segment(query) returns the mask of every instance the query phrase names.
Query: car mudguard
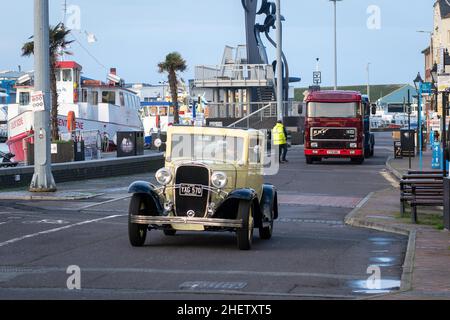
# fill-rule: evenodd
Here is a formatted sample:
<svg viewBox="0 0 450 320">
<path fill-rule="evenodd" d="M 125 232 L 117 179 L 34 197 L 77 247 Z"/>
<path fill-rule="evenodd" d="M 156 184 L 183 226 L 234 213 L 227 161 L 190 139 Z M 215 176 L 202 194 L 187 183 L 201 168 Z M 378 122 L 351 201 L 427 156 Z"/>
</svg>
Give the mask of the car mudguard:
<svg viewBox="0 0 450 320">
<path fill-rule="evenodd" d="M 148 195 L 151 200 L 153 201 L 155 206 L 158 211 L 159 215 L 163 213 L 163 207 L 161 203 L 160 198 L 153 185 L 147 182 L 143 181 L 137 181 L 130 185 L 129 190 L 128 188 L 128 193 L 133 194 L 143 194 Z"/>
<path fill-rule="evenodd" d="M 272 218 L 272 207 L 274 211 L 274 213 L 273 220 L 274 218 L 274 220 L 278 218 L 278 204 L 277 193 L 276 188 L 272 185 L 268 184 L 263 185 L 263 193 L 262 198 L 260 204 L 261 211 L 263 216 L 264 222 L 271 222 Z"/>
</svg>

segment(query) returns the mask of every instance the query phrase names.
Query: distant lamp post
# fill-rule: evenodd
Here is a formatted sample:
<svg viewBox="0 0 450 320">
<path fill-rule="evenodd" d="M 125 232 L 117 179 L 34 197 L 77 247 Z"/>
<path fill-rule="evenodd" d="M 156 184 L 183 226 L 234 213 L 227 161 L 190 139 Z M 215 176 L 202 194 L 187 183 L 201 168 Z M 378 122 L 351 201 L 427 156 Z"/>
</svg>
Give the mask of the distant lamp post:
<svg viewBox="0 0 450 320">
<path fill-rule="evenodd" d="M 334 90 L 337 90 L 338 86 L 338 70 L 337 63 L 338 65 L 337 45 L 337 1 L 343 1 L 341 0 L 329 0 L 334 3 L 334 70 Z"/>
<path fill-rule="evenodd" d="M 423 80 L 419 72 L 417 76 L 414 80 L 414 84 L 417 92 L 418 94 L 418 124 L 417 122 L 418 132 L 419 156 L 420 170 L 424 169 L 423 168 L 423 140 L 422 119 L 422 105 L 421 107 L 422 101 L 422 88 Z"/>
</svg>

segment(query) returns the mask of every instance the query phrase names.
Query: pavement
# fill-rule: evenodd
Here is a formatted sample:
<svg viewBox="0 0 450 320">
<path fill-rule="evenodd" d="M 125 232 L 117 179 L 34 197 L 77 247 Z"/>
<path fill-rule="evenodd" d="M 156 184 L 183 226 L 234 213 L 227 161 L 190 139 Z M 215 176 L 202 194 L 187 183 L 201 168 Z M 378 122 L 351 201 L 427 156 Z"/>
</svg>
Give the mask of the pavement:
<svg viewBox="0 0 450 320">
<path fill-rule="evenodd" d="M 390 156 L 387 165 L 392 175 L 391 181 L 391 187 L 375 192 L 369 196 L 365 204 L 355 210 L 345 218 L 346 224 L 400 234 L 409 235 L 409 242 L 404 265 L 403 264 L 402 286 L 399 292 L 384 295 L 374 298 L 385 300 L 407 300 L 450 299 L 450 234 L 447 230 L 443 230 L 443 216 L 442 208 L 419 208 L 419 224 L 411 224 L 409 216 L 401 217 L 399 199 L 399 179 L 409 170 L 409 158 L 395 159 Z M 431 170 L 431 154 L 428 150 L 423 155 L 422 170 Z M 411 160 L 411 168 L 416 170 L 420 168 L 419 156 Z"/>
<path fill-rule="evenodd" d="M 127 238 L 127 209 L 129 204 L 128 185 L 137 180 L 153 181 L 152 174 L 139 174 L 116 178 L 92 180 L 59 184 L 61 198 L 39 200 L 21 199 L 0 200 L 0 299 L 223 299 L 369 299 L 448 298 L 448 262 L 439 270 L 434 262 L 445 257 L 443 248 L 447 242 L 447 258 L 449 253 L 448 234 L 426 226 L 410 226 L 395 215 L 399 212 L 398 192 L 395 188 L 396 181 L 385 167 L 392 153 L 390 134 L 377 134 L 376 156 L 360 166 L 344 161 L 327 161 L 311 166 L 305 164 L 302 148 L 294 147 L 288 153 L 289 163 L 282 166 L 278 175 L 266 177 L 266 181 L 277 186 L 280 197 L 280 219 L 276 222 L 274 237 L 270 242 L 255 238 L 254 249 L 248 253 L 236 250 L 234 235 L 210 233 L 203 234 L 181 233 L 174 237 L 166 237 L 161 233 L 152 231 L 144 248 L 131 248 Z M 82 273 L 82 290 L 70 290 L 66 288 L 67 266 L 78 265 Z M 381 284 L 378 289 L 367 285 L 371 267 L 381 268 Z M 94 195 L 84 199 L 68 199 L 64 196 L 78 194 Z M 442 237 L 440 243 L 427 232 L 434 232 Z M 426 278 L 426 270 L 432 270 L 433 278 Z M 432 259 L 427 259 L 426 254 L 432 253 Z"/>
</svg>

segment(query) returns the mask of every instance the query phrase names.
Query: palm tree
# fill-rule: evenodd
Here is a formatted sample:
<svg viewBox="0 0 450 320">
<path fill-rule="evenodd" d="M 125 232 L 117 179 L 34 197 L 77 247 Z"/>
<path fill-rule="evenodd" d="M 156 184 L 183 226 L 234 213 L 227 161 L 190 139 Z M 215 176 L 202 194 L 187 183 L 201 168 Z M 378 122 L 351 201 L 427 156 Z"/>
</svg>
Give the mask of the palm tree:
<svg viewBox="0 0 450 320">
<path fill-rule="evenodd" d="M 174 108 L 174 123 L 179 125 L 179 117 L 178 94 L 178 85 L 177 72 L 184 72 L 187 68 L 186 62 L 178 52 L 172 52 L 167 55 L 165 61 L 158 64 L 159 72 L 161 73 L 168 72 L 168 79 L 171 93 L 172 101 Z"/>
<path fill-rule="evenodd" d="M 65 49 L 74 41 L 65 40 L 71 31 L 65 28 L 64 23 L 60 23 L 54 27 L 50 27 L 50 41 L 49 52 L 50 56 L 51 86 L 52 101 L 51 114 L 51 132 L 53 141 L 59 140 L 58 117 L 58 96 L 56 82 L 56 65 L 58 54 L 65 54 L 70 55 L 72 54 Z M 29 41 L 24 44 L 22 48 L 22 56 L 30 56 L 34 54 L 34 41 Z M 28 38 L 32 39 L 33 37 Z"/>
</svg>

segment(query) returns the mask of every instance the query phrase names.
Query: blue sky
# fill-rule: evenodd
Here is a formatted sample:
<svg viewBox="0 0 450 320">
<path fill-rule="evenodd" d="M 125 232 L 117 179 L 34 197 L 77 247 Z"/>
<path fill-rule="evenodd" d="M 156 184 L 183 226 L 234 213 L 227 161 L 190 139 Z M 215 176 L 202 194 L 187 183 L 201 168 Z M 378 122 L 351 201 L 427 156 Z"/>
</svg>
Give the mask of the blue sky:
<svg viewBox="0 0 450 320">
<path fill-rule="evenodd" d="M 162 60 L 168 52 L 179 51 L 188 62 L 189 70 L 182 76 L 187 80 L 193 77 L 195 65 L 220 63 L 224 45 L 245 44 L 244 15 L 240 0 L 95 0 L 69 0 L 68 4 L 78 5 L 81 9 L 81 29 L 94 33 L 99 40 L 94 44 L 88 44 L 85 36 L 79 33 L 74 34 L 81 43 L 100 63 L 95 60 L 76 42 L 71 49 L 75 54 L 73 59 L 83 65 L 85 76 L 105 80 L 107 71 L 104 67 L 117 67 L 119 74 L 129 82 L 156 83 L 166 78 L 157 72 L 157 63 Z M 415 32 L 421 30 L 431 31 L 433 26 L 433 0 L 345 0 L 338 3 L 339 60 L 339 85 L 366 84 L 366 63 L 371 62 L 371 83 L 406 83 L 411 81 L 420 70 L 423 74 L 424 60 L 421 51 L 429 45 L 430 40 L 427 34 Z M 311 85 L 316 57 L 320 57 L 324 86 L 333 83 L 333 17 L 332 4 L 327 0 L 282 0 L 282 13 L 286 19 L 284 27 L 284 49 L 289 61 L 292 76 L 300 76 L 303 80 L 300 86 Z M 7 69 L 15 70 L 19 64 L 25 70 L 33 69 L 33 59 L 20 57 L 21 44 L 33 33 L 33 0 L 17 0 L 13 1 L 2 1 L 2 22 L 0 48 L 0 70 Z M 371 31 L 367 26 L 368 15 L 367 8 L 371 5 L 377 5 L 381 11 L 381 29 Z M 55 24 L 62 20 L 62 0 L 50 0 L 51 10 L 51 23 Z M 268 50 L 270 59 L 274 58 L 274 50 Z"/>
</svg>

